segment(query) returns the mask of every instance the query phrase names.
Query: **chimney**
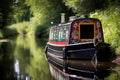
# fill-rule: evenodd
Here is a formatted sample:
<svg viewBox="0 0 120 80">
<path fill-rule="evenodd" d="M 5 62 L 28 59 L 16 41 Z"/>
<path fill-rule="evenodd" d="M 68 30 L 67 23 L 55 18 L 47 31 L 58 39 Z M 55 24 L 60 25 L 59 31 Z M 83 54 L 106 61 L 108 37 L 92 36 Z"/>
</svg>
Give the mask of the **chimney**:
<svg viewBox="0 0 120 80">
<path fill-rule="evenodd" d="M 78 18 L 75 16 L 70 16 L 69 19 L 70 22 Z"/>
<path fill-rule="evenodd" d="M 65 13 L 61 13 L 61 23 L 65 23 Z"/>
</svg>

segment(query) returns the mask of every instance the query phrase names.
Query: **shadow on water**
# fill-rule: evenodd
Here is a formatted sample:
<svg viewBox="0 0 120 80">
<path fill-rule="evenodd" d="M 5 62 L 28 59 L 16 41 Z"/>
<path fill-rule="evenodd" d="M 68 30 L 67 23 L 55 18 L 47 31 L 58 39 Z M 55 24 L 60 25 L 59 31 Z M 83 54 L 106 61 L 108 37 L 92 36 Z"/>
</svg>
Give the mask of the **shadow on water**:
<svg viewBox="0 0 120 80">
<path fill-rule="evenodd" d="M 47 80 L 51 80 L 51 78 L 49 70 L 49 66 L 46 60 L 45 61 L 44 52 L 43 46 L 44 42 L 42 45 L 40 43 L 45 41 L 41 40 L 31 37 L 27 37 L 19 36 L 14 39 L 11 39 L 11 42 L 1 43 L 0 44 L 0 74 L 1 75 L 3 76 L 2 79 L 0 77 L 0 80 Z"/>
<path fill-rule="evenodd" d="M 14 73 L 14 67 L 13 69 L 14 61 L 13 48 L 14 47 L 10 44 L 12 43 L 6 42 L 2 42 L 4 43 L 0 43 L 0 77 L 1 75 L 0 80 L 14 80 L 14 75 L 13 77 Z"/>
</svg>

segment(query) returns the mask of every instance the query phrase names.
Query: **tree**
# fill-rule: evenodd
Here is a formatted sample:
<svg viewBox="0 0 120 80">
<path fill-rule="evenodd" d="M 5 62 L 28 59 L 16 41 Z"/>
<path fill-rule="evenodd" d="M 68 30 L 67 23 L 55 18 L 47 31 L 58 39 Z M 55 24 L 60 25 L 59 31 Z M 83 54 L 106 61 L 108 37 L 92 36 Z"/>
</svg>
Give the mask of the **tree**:
<svg viewBox="0 0 120 80">
<path fill-rule="evenodd" d="M 67 7 L 68 5 L 70 9 L 71 8 L 72 8 L 74 12 L 78 14 L 80 16 L 84 14 L 89 14 L 91 12 L 95 12 L 97 10 L 106 8 L 108 5 L 108 0 L 64 0 L 64 1 Z"/>
<path fill-rule="evenodd" d="M 8 24 L 8 20 L 9 22 L 11 18 L 10 19 L 11 15 L 10 14 L 12 11 L 12 6 L 11 8 L 12 2 L 12 0 L 0 0 L 0 12 L 2 15 L 3 20 L 2 18 L 3 22 L 2 20 L 2 28 Z"/>
<path fill-rule="evenodd" d="M 30 13 L 34 14 L 33 15 L 33 17 L 31 17 L 30 21 L 32 25 L 31 25 L 32 27 L 32 30 L 35 30 L 35 34 L 39 35 L 37 36 L 42 36 L 40 35 L 45 36 L 47 34 L 48 34 L 49 31 L 48 30 L 51 25 L 50 21 L 51 22 L 54 22 L 54 25 L 58 24 L 59 22 L 60 24 L 60 13 L 67 12 L 67 14 L 65 15 L 69 16 L 67 15 L 72 15 L 72 11 L 66 7 L 64 3 L 63 4 L 62 0 L 26 0 L 27 7 L 28 6 L 30 6 Z M 33 29 L 35 26 L 36 28 L 37 29 Z"/>
<path fill-rule="evenodd" d="M 30 13 L 29 6 L 28 7 L 25 3 L 25 0 L 18 0 L 20 1 L 15 0 L 13 6 L 13 13 L 14 21 L 17 22 L 29 21 L 30 17 Z"/>
</svg>

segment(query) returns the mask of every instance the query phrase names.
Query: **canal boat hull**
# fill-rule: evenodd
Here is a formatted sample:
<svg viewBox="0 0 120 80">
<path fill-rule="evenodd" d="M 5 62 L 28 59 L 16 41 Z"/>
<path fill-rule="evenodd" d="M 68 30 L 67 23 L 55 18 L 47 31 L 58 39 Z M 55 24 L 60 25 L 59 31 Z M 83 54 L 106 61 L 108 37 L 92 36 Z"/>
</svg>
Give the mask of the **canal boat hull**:
<svg viewBox="0 0 120 80">
<path fill-rule="evenodd" d="M 110 48 L 109 44 L 105 43 L 99 43 L 95 45 L 96 44 L 90 43 L 86 43 L 84 44 L 76 44 L 65 46 L 57 46 L 48 44 L 46 48 L 46 54 L 47 58 L 48 56 L 47 55 L 51 54 L 54 55 L 59 58 L 64 59 L 78 59 L 91 60 L 96 58 L 98 61 L 111 61 L 113 57 L 113 55 L 110 49 Z"/>
</svg>

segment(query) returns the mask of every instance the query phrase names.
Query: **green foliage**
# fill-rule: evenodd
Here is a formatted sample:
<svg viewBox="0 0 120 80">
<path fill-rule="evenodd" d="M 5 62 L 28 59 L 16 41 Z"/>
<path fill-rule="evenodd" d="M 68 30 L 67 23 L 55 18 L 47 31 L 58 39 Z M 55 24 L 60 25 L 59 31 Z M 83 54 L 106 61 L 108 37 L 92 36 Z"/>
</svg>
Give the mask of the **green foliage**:
<svg viewBox="0 0 120 80">
<path fill-rule="evenodd" d="M 0 0 L 0 13 L 2 13 L 3 20 L 2 18 L 2 24 L 1 28 L 5 27 L 8 23 L 9 25 L 9 22 L 7 22 L 11 20 L 11 15 L 10 14 L 12 11 L 12 6 L 11 8 L 12 2 L 12 0 Z"/>
<path fill-rule="evenodd" d="M 13 21 L 16 22 L 29 21 L 29 20 L 31 16 L 29 8 L 30 7 L 25 4 L 25 0 L 19 0 L 19 2 L 18 3 L 14 3 L 12 6 L 13 10 Z"/>
<path fill-rule="evenodd" d="M 11 34 L 19 33 L 20 34 L 36 35 L 40 37 L 43 37 L 48 36 L 49 32 L 49 27 L 51 26 L 50 22 L 54 22 L 54 26 L 55 25 L 59 23 L 60 23 L 60 13 L 63 12 L 67 13 L 66 15 L 68 16 L 73 14 L 71 10 L 72 9 L 77 16 L 80 16 L 84 14 L 88 14 L 91 13 L 91 16 L 95 18 L 95 17 L 100 19 L 102 22 L 104 31 L 105 41 L 111 43 L 111 44 L 113 47 L 114 48 L 118 48 L 116 47 L 120 46 L 120 40 L 118 39 L 120 35 L 120 27 L 119 29 L 120 23 L 120 19 L 119 17 L 120 11 L 119 9 L 120 7 L 118 6 L 120 2 L 119 1 L 119 0 L 82 0 L 19 0 L 19 2 L 13 5 L 13 10 L 14 8 L 13 15 L 15 17 L 13 17 L 16 23 L 6 28 L 4 35 Z M 117 6 L 113 6 L 113 4 L 115 5 Z"/>
<path fill-rule="evenodd" d="M 35 35 L 38 37 L 43 38 L 48 38 L 49 32 L 49 28 L 47 27 L 51 25 L 43 25 L 45 26 L 41 25 L 38 25 L 38 26 L 35 31 Z"/>
<path fill-rule="evenodd" d="M 63 1 L 67 4 L 65 5 L 68 6 L 73 9 L 74 12 L 77 13 L 78 16 L 80 16 L 84 14 L 89 14 L 90 12 L 94 12 L 96 10 L 102 9 L 108 6 L 108 0 L 65 0 Z"/>
<path fill-rule="evenodd" d="M 29 22 L 23 22 L 21 23 L 17 23 L 7 27 L 1 30 L 2 32 L 3 37 L 1 38 L 5 37 L 12 36 L 19 34 L 23 35 L 27 35 L 27 32 L 31 33 L 29 32 L 33 30 L 31 30 L 31 25 L 30 27 Z"/>
<path fill-rule="evenodd" d="M 51 24 L 49 23 L 54 22 L 54 25 L 60 23 L 60 13 L 63 12 L 67 12 L 67 16 L 72 14 L 71 11 L 72 10 L 67 9 L 67 8 L 62 1 L 62 0 L 57 1 L 55 0 L 19 0 L 19 2 L 18 3 L 14 3 L 12 7 L 13 7 L 13 25 L 9 26 L 8 29 L 16 29 L 17 33 L 23 34 L 26 33 L 29 35 L 29 34 L 36 35 L 40 37 L 43 37 L 48 36 L 49 31 L 48 30 Z"/>
<path fill-rule="evenodd" d="M 117 72 L 117 71 L 112 73 L 112 74 L 110 74 L 110 76 L 106 77 L 104 80 L 119 80 L 120 79 L 120 72 Z M 118 70 L 119 71 L 119 70 Z"/>
<path fill-rule="evenodd" d="M 0 30 L 0 38 L 5 38 L 5 37 L 17 35 L 18 33 L 16 29 L 17 28 L 4 27 L 4 28 Z"/>
<path fill-rule="evenodd" d="M 119 19 L 120 13 L 120 9 L 119 11 L 120 6 L 112 6 L 107 9 L 103 11 L 96 11 L 95 13 L 91 13 L 91 17 L 97 18 L 101 20 L 103 25 L 104 33 L 105 41 L 111 44 L 111 46 L 115 49 L 119 47 L 120 47 L 120 26 L 119 28 L 120 24 L 120 17 Z M 119 52 L 118 49 L 117 52 Z M 120 56 L 120 53 L 118 53 L 119 54 Z"/>
<path fill-rule="evenodd" d="M 1 29 L 0 32 L 0 38 L 4 37 L 3 36 Z"/>
</svg>

